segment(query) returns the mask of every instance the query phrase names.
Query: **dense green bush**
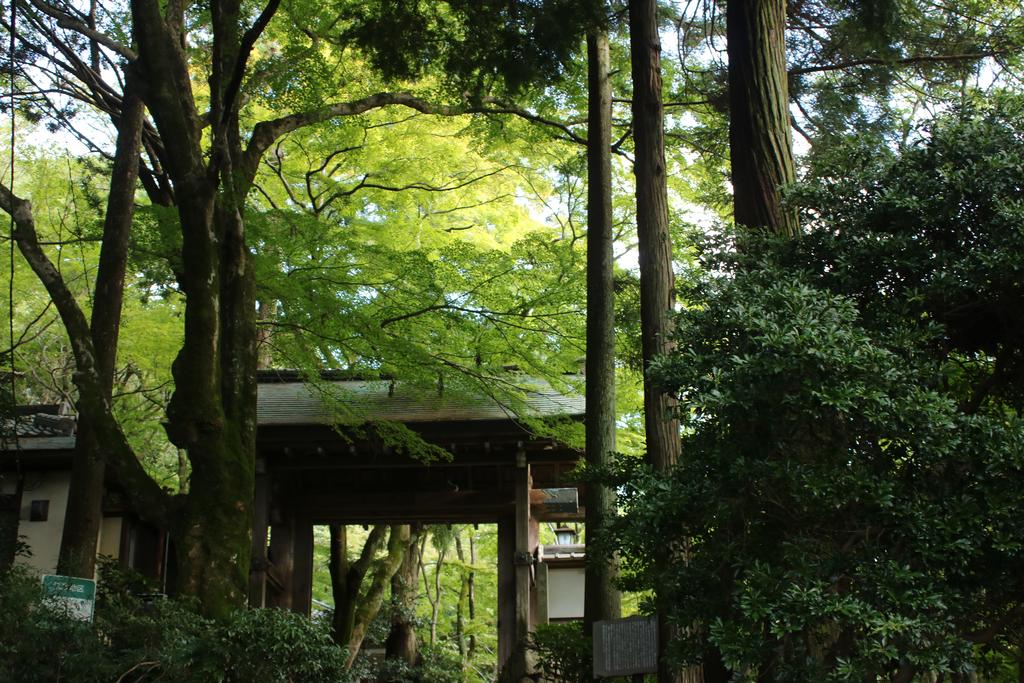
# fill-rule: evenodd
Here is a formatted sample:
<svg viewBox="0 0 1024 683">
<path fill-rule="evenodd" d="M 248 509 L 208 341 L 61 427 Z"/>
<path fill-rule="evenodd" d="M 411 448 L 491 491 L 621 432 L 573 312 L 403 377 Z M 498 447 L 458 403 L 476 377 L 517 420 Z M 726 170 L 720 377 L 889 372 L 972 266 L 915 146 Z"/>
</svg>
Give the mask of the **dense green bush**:
<svg viewBox="0 0 1024 683">
<path fill-rule="evenodd" d="M 269 609 L 237 611 L 226 621 L 213 621 L 201 617 L 193 604 L 167 599 L 148 602 L 104 588 L 98 603 L 95 625 L 80 623 L 41 603 L 38 579 L 17 568 L 0 577 L 0 680 L 28 683 L 60 680 L 75 683 L 120 681 L 141 683 L 151 681 L 248 683 L 252 681 L 311 683 L 345 683 L 351 679 L 344 669 L 344 653 L 331 640 L 326 628 L 291 612 Z"/>
<path fill-rule="evenodd" d="M 792 197 L 803 204 L 808 234 L 798 241 L 742 237 L 740 250 L 726 240 L 704 245 L 703 271 L 684 294 L 690 305 L 677 316 L 676 351 L 651 370 L 660 383 L 679 397 L 684 444 L 680 465 L 665 475 L 624 460 L 619 472 L 624 510 L 616 531 L 628 588 L 657 590 L 684 637 L 674 644 L 678 661 L 722 664 L 739 681 L 909 680 L 915 673 L 977 671 L 997 648 L 1017 649 L 1024 620 L 1024 396 L 1024 109 L 1019 101 L 1006 100 L 948 115 L 934 123 L 922 141 L 885 159 L 843 149 Z"/>
<path fill-rule="evenodd" d="M 592 640 L 584 634 L 581 621 L 539 625 L 529 638 L 528 647 L 534 654 L 538 672 L 544 675 L 544 680 L 554 683 L 585 683 L 593 679 L 592 670 Z"/>
</svg>

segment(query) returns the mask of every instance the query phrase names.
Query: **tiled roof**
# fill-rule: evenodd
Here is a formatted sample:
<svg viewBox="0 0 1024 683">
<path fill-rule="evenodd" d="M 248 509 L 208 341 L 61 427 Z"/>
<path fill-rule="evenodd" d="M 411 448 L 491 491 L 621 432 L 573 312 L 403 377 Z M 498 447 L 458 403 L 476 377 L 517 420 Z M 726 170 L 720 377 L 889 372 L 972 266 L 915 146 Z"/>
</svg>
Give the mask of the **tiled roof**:
<svg viewBox="0 0 1024 683">
<path fill-rule="evenodd" d="M 542 545 L 538 546 L 538 561 L 567 560 L 582 560 L 586 558 L 586 546 L 582 544 L 563 545 L 556 544 L 552 545 Z"/>
<path fill-rule="evenodd" d="M 584 412 L 584 397 L 580 394 L 563 394 L 546 383 L 530 380 L 520 405 L 504 405 L 493 397 L 482 395 L 470 396 L 427 390 L 388 380 L 342 380 L 313 385 L 292 381 L 259 384 L 258 421 L 261 426 L 283 425 L 333 424 L 351 421 L 384 420 L 412 422 L 514 419 L 520 417 L 581 416 Z"/>
<path fill-rule="evenodd" d="M 500 420 L 559 416 L 578 417 L 584 415 L 585 403 L 582 393 L 563 393 L 538 380 L 526 379 L 522 381 L 523 395 L 515 404 L 504 404 L 491 396 L 456 394 L 450 391 L 440 392 L 390 380 L 339 380 L 310 384 L 287 377 L 282 381 L 260 383 L 258 397 L 258 424 L 262 426 L 314 425 L 381 420 L 408 422 Z M 18 448 L 25 450 L 54 450 L 74 447 L 75 418 L 41 412 L 20 416 L 17 421 Z M 11 438 L 16 422 L 11 419 L 1 419 L 0 424 L 0 449 L 11 450 L 16 446 Z"/>
<path fill-rule="evenodd" d="M 57 450 L 73 448 L 75 443 L 74 434 L 76 423 L 73 417 L 40 412 L 33 414 L 21 415 L 15 420 L 11 418 L 0 419 L 0 449 L 9 450 L 19 449 L 24 450 Z M 11 438 L 16 435 L 18 439 Z"/>
</svg>

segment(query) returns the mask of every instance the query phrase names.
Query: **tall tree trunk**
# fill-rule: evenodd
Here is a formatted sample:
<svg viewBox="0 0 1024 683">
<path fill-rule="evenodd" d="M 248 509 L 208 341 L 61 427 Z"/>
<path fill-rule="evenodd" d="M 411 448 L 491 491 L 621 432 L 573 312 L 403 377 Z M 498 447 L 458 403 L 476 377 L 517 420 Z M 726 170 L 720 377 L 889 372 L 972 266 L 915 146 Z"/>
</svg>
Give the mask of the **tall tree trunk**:
<svg viewBox="0 0 1024 683">
<path fill-rule="evenodd" d="M 337 644 L 344 646 L 351 640 L 354 631 L 360 591 L 363 581 L 384 541 L 387 529 L 386 525 L 380 524 L 372 528 L 356 561 L 351 563 L 347 559 L 347 528 L 343 525 L 330 525 L 330 536 L 329 567 L 335 609 L 332 621 L 332 635 Z"/>
<path fill-rule="evenodd" d="M 470 570 L 467 577 L 467 598 L 468 614 L 470 625 L 475 622 L 476 604 L 475 579 L 476 553 L 474 532 L 470 530 L 469 539 L 469 558 Z M 477 642 L 475 633 L 469 636 L 466 657 L 467 663 L 471 663 L 475 654 Z"/>
<path fill-rule="evenodd" d="M 616 429 L 615 399 L 614 264 L 611 183 L 611 90 L 609 78 L 609 46 L 607 33 L 602 30 L 593 32 L 587 36 L 588 70 L 588 145 L 587 319 L 586 386 L 586 457 L 588 466 L 599 468 L 606 466 L 615 449 Z M 595 621 L 617 618 L 621 612 L 619 592 L 613 584 L 616 574 L 614 555 L 589 553 L 585 571 L 584 628 L 588 635 Z M 614 507 L 614 490 L 592 481 L 585 487 L 586 525 L 588 540 L 599 538 Z"/>
<path fill-rule="evenodd" d="M 792 152 L 792 137 L 789 113 L 788 79 L 785 57 L 785 0 L 727 0 L 727 47 L 729 60 L 730 146 L 735 222 L 743 228 L 768 231 L 781 236 L 798 237 L 799 225 L 796 210 L 783 207 L 780 187 L 795 181 L 795 168 Z M 716 648 L 708 647 L 704 654 L 703 672 L 705 683 L 724 683 L 732 678 Z"/>
<path fill-rule="evenodd" d="M 418 646 L 415 625 L 415 615 L 418 581 L 418 569 L 419 559 L 416 550 L 423 525 L 417 524 L 410 525 L 410 534 L 404 557 L 398 570 L 391 579 L 392 610 L 390 631 L 385 644 L 385 657 L 389 659 L 400 659 L 410 666 L 417 664 Z"/>
<path fill-rule="evenodd" d="M 674 279 L 671 242 L 668 227 L 667 181 L 664 148 L 664 131 L 660 53 L 656 0 L 629 0 L 633 127 L 635 144 L 635 173 L 640 279 L 642 360 L 644 367 L 644 408 L 647 457 L 656 470 L 666 471 L 678 461 L 681 446 L 678 421 L 674 415 L 676 401 L 652 384 L 647 371 L 653 359 L 670 351 L 671 313 L 674 302 Z M 664 655 L 672 634 L 663 617 L 667 612 L 663 596 L 659 596 L 659 683 L 680 680 L 668 665 Z M 667 555 L 654 560 L 660 564 L 671 562 Z"/>
<path fill-rule="evenodd" d="M 468 600 L 468 576 L 463 568 L 460 578 L 459 594 L 456 604 L 456 609 L 454 633 L 459 657 L 459 667 L 463 677 L 468 665 L 466 634 L 466 615 Z M 456 554 L 461 558 L 463 554 L 461 541 L 457 536 L 456 541 Z"/>
<path fill-rule="evenodd" d="M 257 311 L 258 324 L 257 329 L 257 368 L 262 370 L 271 368 L 273 363 L 273 354 L 271 345 L 272 339 L 271 328 L 268 323 L 274 318 L 274 304 L 262 299 L 258 302 Z"/>
<path fill-rule="evenodd" d="M 151 0 L 132 0 L 131 9 L 138 49 L 137 68 L 141 69 L 145 85 L 142 95 L 163 139 L 167 172 L 173 181 L 182 236 L 180 286 L 186 300 L 183 345 L 172 367 L 176 388 L 167 409 L 167 434 L 174 445 L 187 451 L 192 468 L 189 492 L 178 508 L 170 530 L 177 546 L 180 590 L 198 597 L 206 614 L 219 617 L 244 604 L 247 596 L 255 470 L 256 396 L 255 305 L 253 275 L 245 234 L 245 195 L 252 177 L 242 171 L 235 82 L 244 72 L 239 0 L 221 0 L 211 3 L 212 67 L 209 79 L 210 112 L 199 114 L 192 90 L 192 75 L 184 49 L 186 28 L 185 4 L 173 2 L 165 7 Z"/>
<path fill-rule="evenodd" d="M 727 5 L 727 48 L 729 61 L 730 145 L 735 220 L 738 225 L 748 228 L 765 229 L 778 235 L 798 236 L 799 228 L 796 210 L 783 208 L 779 188 L 795 180 L 785 49 L 786 0 L 728 0 Z"/>
<path fill-rule="evenodd" d="M 138 174 L 141 135 L 144 119 L 144 104 L 135 91 L 133 74 L 129 74 L 129 81 L 124 93 L 108 196 L 90 326 L 95 356 L 95 365 L 102 395 L 99 399 L 111 404 L 117 344 L 122 308 L 124 283 Z M 80 408 L 70 486 L 57 567 L 58 574 L 92 578 L 95 572 L 96 546 L 102 518 L 102 504 L 105 474 L 104 447 L 91 416 L 92 410 Z"/>
<path fill-rule="evenodd" d="M 429 633 L 431 646 L 435 646 L 437 639 L 437 630 L 439 619 L 443 590 L 440 578 L 448 548 L 447 538 L 442 535 L 441 542 L 437 542 L 438 538 L 435 526 L 435 540 L 437 555 L 435 560 L 432 581 L 428 576 L 425 564 L 421 560 L 419 564 L 424 584 L 425 593 L 431 608 L 430 628 Z"/>
<path fill-rule="evenodd" d="M 410 529 L 409 525 L 391 525 L 386 557 L 375 565 L 371 582 L 356 611 L 353 628 L 347 643 L 348 655 L 346 666 L 351 668 L 361 647 L 370 623 L 376 616 L 382 605 L 386 589 L 390 584 L 391 579 L 402 564 L 409 546 Z"/>
<path fill-rule="evenodd" d="M 629 7 L 633 96 L 632 100 L 635 147 L 635 173 L 641 301 L 641 333 L 642 355 L 645 373 L 644 386 L 645 430 L 648 457 L 655 468 L 663 471 L 677 462 L 681 445 L 678 422 L 674 415 L 676 401 L 653 385 L 646 371 L 653 359 L 670 351 L 671 313 L 675 299 L 671 241 L 668 228 L 668 211 L 660 55 L 661 50 L 657 24 L 655 0 L 631 0 Z"/>
<path fill-rule="evenodd" d="M 171 529 L 177 548 L 180 589 L 198 597 L 207 615 L 223 615 L 244 604 L 247 594 L 251 548 L 252 506 L 255 483 L 256 382 L 255 377 L 255 311 L 251 265 L 241 237 L 243 230 L 241 210 L 226 196 L 204 201 L 201 195 L 182 208 L 184 274 L 182 286 L 187 299 L 184 344 L 172 367 L 176 388 L 168 408 L 167 434 L 175 445 L 187 450 L 192 469 L 188 495 Z"/>
<path fill-rule="evenodd" d="M 467 557 L 463 543 L 461 529 L 455 536 L 455 546 L 456 554 L 461 566 L 460 589 L 456 615 L 456 637 L 460 659 L 461 680 L 466 680 L 469 669 L 475 649 L 475 635 L 467 632 L 472 630 L 475 616 L 475 572 L 474 568 L 475 554 L 472 526 L 468 526 L 469 557 Z"/>
</svg>

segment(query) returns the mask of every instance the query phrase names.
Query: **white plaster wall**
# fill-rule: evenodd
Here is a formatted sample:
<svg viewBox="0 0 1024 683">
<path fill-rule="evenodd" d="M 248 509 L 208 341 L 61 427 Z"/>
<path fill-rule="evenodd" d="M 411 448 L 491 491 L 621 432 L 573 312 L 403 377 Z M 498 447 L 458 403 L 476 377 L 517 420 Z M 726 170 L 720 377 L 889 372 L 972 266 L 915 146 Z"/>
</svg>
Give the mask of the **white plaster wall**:
<svg viewBox="0 0 1024 683">
<path fill-rule="evenodd" d="M 558 568 L 550 567 L 548 574 L 548 619 L 584 618 L 584 584 L 585 570 L 581 568 Z"/>
<path fill-rule="evenodd" d="M 108 556 L 115 559 L 119 557 L 120 546 L 123 517 L 104 517 L 101 523 L 100 532 L 97 548 L 97 554 Z"/>
<path fill-rule="evenodd" d="M 71 479 L 71 472 L 33 472 L 25 476 L 25 487 L 21 497 L 21 523 L 18 528 L 18 532 L 32 552 L 32 556 L 19 558 L 19 563 L 28 566 L 42 574 L 53 574 L 57 568 L 57 557 L 60 553 L 60 540 L 64 527 L 64 514 L 68 506 L 68 486 Z M 29 514 L 33 500 L 50 500 L 50 512 L 45 522 L 29 522 Z"/>
</svg>

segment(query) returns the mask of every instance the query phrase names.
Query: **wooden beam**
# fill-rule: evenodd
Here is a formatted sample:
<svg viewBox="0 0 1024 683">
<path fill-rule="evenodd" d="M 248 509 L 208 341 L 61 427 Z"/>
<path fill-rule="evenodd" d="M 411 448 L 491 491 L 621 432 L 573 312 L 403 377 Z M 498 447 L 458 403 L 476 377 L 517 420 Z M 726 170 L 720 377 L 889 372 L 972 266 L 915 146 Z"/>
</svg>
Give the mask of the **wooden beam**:
<svg viewBox="0 0 1024 683">
<path fill-rule="evenodd" d="M 307 490 L 302 499 L 294 502 L 291 509 L 298 511 L 309 511 L 314 514 L 319 511 L 373 510 L 377 508 L 420 510 L 428 509 L 441 510 L 453 510 L 478 508 L 491 509 L 513 505 L 514 499 L 510 492 L 499 489 L 490 489 L 478 491 L 420 491 L 396 490 L 364 493 L 343 491 L 325 492 Z"/>
<path fill-rule="evenodd" d="M 404 455 L 393 453 L 377 455 L 360 452 L 352 453 L 335 445 L 299 446 L 276 449 L 261 447 L 260 452 L 261 457 L 266 457 L 271 468 L 276 471 L 341 470 L 381 468 L 392 469 L 429 469 L 423 463 Z M 511 465 L 515 454 L 508 451 L 487 453 L 459 446 L 457 455 L 449 462 L 443 462 L 436 466 L 457 468 L 492 465 Z M 530 462 L 557 465 L 565 465 L 571 470 L 582 457 L 577 451 L 545 449 L 530 453 Z M 445 444 L 446 449 L 452 445 Z"/>
<path fill-rule="evenodd" d="M 546 507 L 531 506 L 531 514 L 536 522 L 585 522 L 585 507 L 581 506 L 576 512 L 568 512 L 562 513 L 549 511 Z"/>
<path fill-rule="evenodd" d="M 403 491 L 357 494 L 338 491 L 332 494 L 311 492 L 300 501 L 296 501 L 290 509 L 296 514 L 305 515 L 318 524 L 335 523 L 359 524 L 379 521 L 391 523 L 495 523 L 502 514 L 509 511 L 514 503 L 512 493 L 497 490 L 457 492 L 424 492 L 418 493 Z"/>
<path fill-rule="evenodd" d="M 278 569 L 273 562 L 268 560 L 266 571 L 266 607 L 271 606 L 271 596 L 284 590 L 285 586 Z"/>
</svg>

